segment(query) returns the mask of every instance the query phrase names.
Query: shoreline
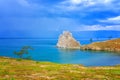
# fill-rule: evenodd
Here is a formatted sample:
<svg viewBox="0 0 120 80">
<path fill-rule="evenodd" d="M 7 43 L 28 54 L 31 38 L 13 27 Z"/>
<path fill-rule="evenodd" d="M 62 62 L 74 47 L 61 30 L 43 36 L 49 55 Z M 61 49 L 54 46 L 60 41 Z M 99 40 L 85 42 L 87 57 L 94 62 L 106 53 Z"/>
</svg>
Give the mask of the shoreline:
<svg viewBox="0 0 120 80">
<path fill-rule="evenodd" d="M 114 38 L 116 39 L 102 41 L 93 42 L 89 44 L 83 45 L 81 45 L 78 47 L 79 46 L 75 47 L 77 46 L 71 47 L 67 46 L 69 47 L 61 47 L 57 46 L 58 48 L 65 49 L 78 50 L 85 50 L 89 51 L 87 50 L 94 51 L 102 51 L 111 52 L 120 53 L 120 38 Z"/>
<path fill-rule="evenodd" d="M 1 57 L 0 58 L 0 79 L 9 80 L 101 80 L 105 79 L 110 80 L 118 80 L 120 78 L 119 74 L 120 76 L 120 65 L 112 66 L 95 67 L 87 67 L 80 65 L 74 64 L 76 65 L 68 64 L 60 64 L 48 62 L 43 62 L 28 60 L 22 60 L 20 61 L 12 58 L 4 57 L 5 58 Z"/>
<path fill-rule="evenodd" d="M 77 64 L 64 63 L 59 63 L 47 61 L 38 61 L 30 59 L 31 60 L 27 59 L 15 58 L 10 57 L 0 56 L 0 58 L 7 59 L 19 60 L 19 59 L 24 61 L 24 60 L 37 62 L 48 63 L 50 63 L 62 65 L 79 65 L 85 67 L 112 67 L 120 65 L 120 64 L 113 65 L 109 65 L 99 66 L 86 66 L 82 64 L 79 64 L 75 63 Z"/>
</svg>

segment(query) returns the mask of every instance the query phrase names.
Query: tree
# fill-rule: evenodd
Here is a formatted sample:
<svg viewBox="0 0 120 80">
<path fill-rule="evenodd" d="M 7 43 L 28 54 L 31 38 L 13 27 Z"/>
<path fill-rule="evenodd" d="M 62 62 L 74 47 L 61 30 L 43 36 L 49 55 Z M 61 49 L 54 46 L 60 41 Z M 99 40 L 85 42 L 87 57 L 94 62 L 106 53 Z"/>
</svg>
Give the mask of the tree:
<svg viewBox="0 0 120 80">
<path fill-rule="evenodd" d="M 109 36 L 108 39 L 111 40 L 112 36 Z"/>
<path fill-rule="evenodd" d="M 90 42 L 93 42 L 93 40 L 94 39 L 90 38 Z"/>
<path fill-rule="evenodd" d="M 19 52 L 14 51 L 16 52 L 13 53 L 19 57 L 19 58 L 23 58 L 23 57 L 24 54 L 28 54 L 29 53 L 28 50 L 32 50 L 34 49 L 30 46 L 24 46 L 24 48 L 23 46 Z"/>
</svg>

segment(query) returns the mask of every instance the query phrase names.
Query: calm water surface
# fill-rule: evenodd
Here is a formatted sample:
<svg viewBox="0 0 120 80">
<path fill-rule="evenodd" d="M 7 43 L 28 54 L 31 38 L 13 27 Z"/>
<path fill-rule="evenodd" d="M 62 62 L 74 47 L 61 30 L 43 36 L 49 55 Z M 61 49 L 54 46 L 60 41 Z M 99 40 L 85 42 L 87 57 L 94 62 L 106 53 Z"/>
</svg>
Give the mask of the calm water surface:
<svg viewBox="0 0 120 80">
<path fill-rule="evenodd" d="M 73 50 L 62 50 L 58 48 L 55 47 L 57 46 L 55 46 L 57 42 L 57 40 L 55 39 L 0 39 L 0 56 L 3 56 L 17 58 L 17 56 L 13 54 L 14 51 L 18 51 L 20 50 L 22 46 L 29 45 L 27 46 L 31 46 L 35 49 L 32 51 L 30 51 L 28 55 L 23 55 L 26 56 L 31 56 L 33 60 L 40 61 L 46 61 L 58 63 L 65 64 L 65 63 L 70 64 L 81 64 L 87 66 L 100 66 L 113 65 L 120 64 L 120 55 L 119 53 L 115 54 L 117 53 L 95 51 L 89 51 Z M 88 41 L 90 40 L 78 40 L 80 41 L 82 45 L 91 43 Z"/>
</svg>

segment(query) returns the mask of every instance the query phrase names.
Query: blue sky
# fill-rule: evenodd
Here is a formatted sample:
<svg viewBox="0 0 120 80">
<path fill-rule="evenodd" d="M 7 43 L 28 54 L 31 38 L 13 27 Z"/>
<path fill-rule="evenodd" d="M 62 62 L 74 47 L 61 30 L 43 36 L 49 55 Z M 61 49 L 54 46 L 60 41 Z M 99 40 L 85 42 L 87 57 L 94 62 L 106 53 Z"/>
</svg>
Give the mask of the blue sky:
<svg viewBox="0 0 120 80">
<path fill-rule="evenodd" d="M 87 31 L 106 30 L 115 30 L 120 31 L 120 0 L 0 0 L 0 37 L 4 37 L 4 36 L 8 37 L 15 36 L 41 36 L 45 34 L 49 34 L 52 32 L 57 32 L 65 30 L 74 31 Z"/>
</svg>

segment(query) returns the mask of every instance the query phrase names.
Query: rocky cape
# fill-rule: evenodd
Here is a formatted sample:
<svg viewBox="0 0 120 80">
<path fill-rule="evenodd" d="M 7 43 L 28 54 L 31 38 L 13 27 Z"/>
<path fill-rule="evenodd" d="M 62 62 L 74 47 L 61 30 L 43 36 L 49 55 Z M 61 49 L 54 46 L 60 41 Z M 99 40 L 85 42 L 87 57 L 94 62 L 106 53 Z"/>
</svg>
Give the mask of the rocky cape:
<svg viewBox="0 0 120 80">
<path fill-rule="evenodd" d="M 117 39 L 109 40 L 101 42 L 94 42 L 90 44 L 86 45 L 80 45 L 80 43 L 76 40 L 75 39 L 72 35 L 73 34 L 68 31 L 64 31 L 59 37 L 58 44 L 57 42 L 57 47 L 67 49 L 76 49 L 87 50 L 102 51 L 107 51 L 120 52 L 120 39 L 119 38 Z"/>
<path fill-rule="evenodd" d="M 75 39 L 72 35 L 73 34 L 68 31 L 64 31 L 59 37 L 58 44 L 57 42 L 57 47 L 62 48 L 69 49 L 67 48 L 72 49 L 80 49 L 80 43 L 76 40 Z"/>
<path fill-rule="evenodd" d="M 107 51 L 120 52 L 120 39 L 112 39 L 114 40 L 109 40 L 101 42 L 96 42 L 86 45 L 82 46 L 81 49 L 84 50 L 89 50 L 102 51 Z"/>
</svg>

